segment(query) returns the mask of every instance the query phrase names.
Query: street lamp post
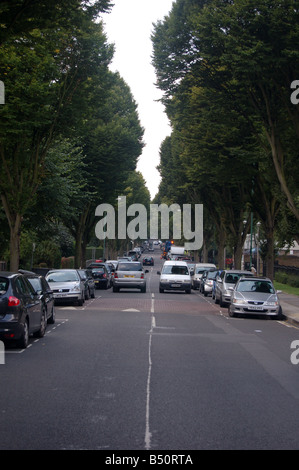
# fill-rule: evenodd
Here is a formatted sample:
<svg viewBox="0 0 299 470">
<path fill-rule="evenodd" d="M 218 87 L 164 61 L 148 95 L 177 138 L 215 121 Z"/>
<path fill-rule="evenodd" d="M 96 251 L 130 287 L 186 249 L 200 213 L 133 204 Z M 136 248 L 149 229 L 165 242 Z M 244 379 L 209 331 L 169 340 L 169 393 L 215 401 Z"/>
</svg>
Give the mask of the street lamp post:
<svg viewBox="0 0 299 470">
<path fill-rule="evenodd" d="M 256 245 L 257 253 L 257 271 L 258 277 L 260 274 L 260 264 L 259 247 L 259 233 L 261 222 L 257 222 L 257 241 Z"/>
</svg>

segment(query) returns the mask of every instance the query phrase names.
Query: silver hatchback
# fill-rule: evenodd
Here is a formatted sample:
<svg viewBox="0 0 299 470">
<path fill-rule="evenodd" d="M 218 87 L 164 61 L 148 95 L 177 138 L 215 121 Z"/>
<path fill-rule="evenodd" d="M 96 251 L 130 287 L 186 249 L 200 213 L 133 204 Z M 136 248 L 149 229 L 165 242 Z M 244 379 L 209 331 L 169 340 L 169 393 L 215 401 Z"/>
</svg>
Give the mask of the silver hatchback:
<svg viewBox="0 0 299 470">
<path fill-rule="evenodd" d="M 83 279 L 81 279 L 77 270 L 75 269 L 58 269 L 56 270 L 51 270 L 46 274 L 46 279 L 52 290 L 53 291 L 55 303 L 59 301 L 63 302 L 74 302 L 81 306 L 85 300 L 85 288 Z"/>
<path fill-rule="evenodd" d="M 113 292 L 118 292 L 122 288 L 129 289 L 127 288 L 139 289 L 143 292 L 146 292 L 146 283 L 145 274 L 148 270 L 144 271 L 143 267 L 141 262 L 136 262 L 132 261 L 124 262 L 120 261 L 117 265 L 114 275 L 113 282 Z"/>
</svg>

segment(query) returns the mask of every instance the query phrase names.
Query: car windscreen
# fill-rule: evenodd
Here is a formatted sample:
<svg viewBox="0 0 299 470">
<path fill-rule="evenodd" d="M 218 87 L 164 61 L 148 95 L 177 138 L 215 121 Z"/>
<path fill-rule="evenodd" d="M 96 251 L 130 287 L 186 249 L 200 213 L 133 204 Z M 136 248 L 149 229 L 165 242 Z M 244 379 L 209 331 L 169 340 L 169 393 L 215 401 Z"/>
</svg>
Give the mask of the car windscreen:
<svg viewBox="0 0 299 470">
<path fill-rule="evenodd" d="M 197 269 L 196 267 L 195 273 L 197 274 L 201 274 L 207 269 L 205 268 L 198 267 Z"/>
<path fill-rule="evenodd" d="M 0 278 L 0 295 L 2 295 L 6 293 L 8 289 L 9 284 L 9 280 L 5 278 L 1 277 Z"/>
<path fill-rule="evenodd" d="M 209 271 L 207 274 L 207 279 L 215 279 L 217 274 L 217 271 Z"/>
<path fill-rule="evenodd" d="M 189 273 L 187 266 L 179 265 L 167 265 L 163 267 L 162 274 L 183 275 L 188 275 Z"/>
<path fill-rule="evenodd" d="M 69 271 L 71 272 L 61 271 L 62 272 L 58 271 L 57 272 L 53 272 L 48 274 L 46 278 L 47 282 L 70 282 L 79 281 L 78 276 L 75 272 Z"/>
<path fill-rule="evenodd" d="M 117 267 L 117 271 L 142 271 L 142 265 L 139 263 L 127 262 L 129 263 L 119 263 Z"/>
<path fill-rule="evenodd" d="M 253 280 L 241 280 L 238 289 L 238 291 L 243 292 L 250 292 L 263 293 L 274 294 L 275 290 L 271 282 L 267 281 Z"/>
</svg>

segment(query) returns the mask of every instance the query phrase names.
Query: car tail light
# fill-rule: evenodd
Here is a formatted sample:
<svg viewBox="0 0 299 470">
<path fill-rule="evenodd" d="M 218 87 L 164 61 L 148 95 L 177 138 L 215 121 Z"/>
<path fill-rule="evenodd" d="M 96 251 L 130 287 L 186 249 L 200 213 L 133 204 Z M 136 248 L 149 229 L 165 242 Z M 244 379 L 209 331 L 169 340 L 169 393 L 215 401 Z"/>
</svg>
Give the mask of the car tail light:
<svg viewBox="0 0 299 470">
<path fill-rule="evenodd" d="M 103 274 L 103 278 L 106 278 L 107 277 L 105 273 Z"/>
<path fill-rule="evenodd" d="M 118 278 L 118 274 L 116 272 L 114 275 L 114 278 Z"/>
<path fill-rule="evenodd" d="M 10 296 L 8 300 L 8 306 L 11 307 L 17 306 L 20 305 L 20 300 L 17 298 L 13 296 Z"/>
<path fill-rule="evenodd" d="M 144 273 L 141 273 L 141 279 L 144 279 Z"/>
</svg>

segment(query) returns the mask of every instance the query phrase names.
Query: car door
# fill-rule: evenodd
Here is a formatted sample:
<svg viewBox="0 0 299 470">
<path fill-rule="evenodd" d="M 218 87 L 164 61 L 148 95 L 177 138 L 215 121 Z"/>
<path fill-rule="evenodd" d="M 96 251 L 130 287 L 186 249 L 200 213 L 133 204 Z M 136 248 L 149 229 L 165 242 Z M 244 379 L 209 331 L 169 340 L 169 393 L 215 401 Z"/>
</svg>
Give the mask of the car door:
<svg viewBox="0 0 299 470">
<path fill-rule="evenodd" d="M 50 287 L 46 280 L 44 278 L 40 278 L 41 287 L 43 292 L 45 302 L 47 310 L 47 317 L 48 319 L 51 315 L 54 304 L 54 296 L 53 292 Z"/>
<path fill-rule="evenodd" d="M 20 294 L 22 298 L 25 311 L 28 313 L 29 319 L 29 331 L 30 333 L 35 331 L 39 328 L 41 320 L 41 303 L 38 297 L 35 293 L 33 288 L 27 279 L 20 275 L 16 280 L 16 287 Z"/>
</svg>

